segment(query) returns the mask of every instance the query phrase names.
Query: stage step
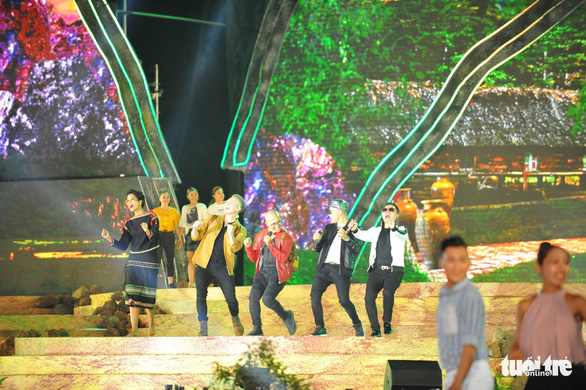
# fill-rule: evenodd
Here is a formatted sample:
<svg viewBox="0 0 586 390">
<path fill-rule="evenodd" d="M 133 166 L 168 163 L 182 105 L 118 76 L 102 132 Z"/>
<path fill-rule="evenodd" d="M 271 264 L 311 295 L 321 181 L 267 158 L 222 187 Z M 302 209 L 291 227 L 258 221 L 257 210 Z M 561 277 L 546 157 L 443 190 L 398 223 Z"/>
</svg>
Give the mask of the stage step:
<svg viewBox="0 0 586 390">
<path fill-rule="evenodd" d="M 539 292 L 540 284 L 536 283 L 475 283 L 483 297 L 526 297 Z M 416 299 L 430 297 L 439 297 L 439 292 L 443 283 L 402 283 L 395 294 L 395 298 L 403 298 Z M 189 289 L 157 289 L 157 301 L 196 301 L 196 288 Z M 311 285 L 287 285 L 279 296 L 283 294 L 301 297 L 306 295 L 309 300 Z M 364 298 L 366 284 L 351 284 L 350 297 L 356 300 Z M 112 293 L 91 294 L 92 305 L 101 305 L 111 298 Z M 586 284 L 567 284 L 564 288 L 572 293 L 586 294 Z M 219 288 L 210 287 L 208 294 L 208 301 L 224 300 L 223 294 Z M 250 287 L 236 287 L 237 299 L 247 299 Z M 328 291 L 336 289 L 332 286 Z"/>
<path fill-rule="evenodd" d="M 138 388 L 137 383 L 144 383 L 143 388 L 163 388 L 165 383 L 174 383 L 186 386 L 208 386 L 215 362 L 228 366 L 234 364 L 249 347 L 263 339 L 269 339 L 274 346 L 277 359 L 288 366 L 287 373 L 302 375 L 310 380 L 314 388 L 367 389 L 380 388 L 384 380 L 384 369 L 388 359 L 417 360 L 435 360 L 437 355 L 437 341 L 433 339 L 417 339 L 410 343 L 398 342 L 391 339 L 370 340 L 361 338 L 325 337 L 199 337 L 146 338 L 86 338 L 80 339 L 62 338 L 16 339 L 17 356 L 9 358 L 0 358 L 0 372 L 11 374 L 4 384 L 10 390 L 12 384 L 24 385 L 28 388 L 42 388 L 43 384 L 51 383 L 53 389 L 62 380 L 74 380 L 65 388 Z M 137 376 L 147 376 L 137 382 Z"/>
<path fill-rule="evenodd" d="M 82 389 L 114 388 L 118 389 L 161 388 L 167 383 L 201 387 L 209 385 L 215 361 L 225 366 L 234 364 L 251 344 L 257 343 L 262 339 L 270 340 L 274 347 L 277 360 L 286 364 L 288 373 L 301 375 L 309 380 L 314 389 L 373 389 L 382 387 L 384 380 L 384 370 L 388 359 L 409 360 L 437 360 L 437 340 L 421 338 L 415 339 L 408 343 L 390 338 L 373 339 L 333 337 L 179 337 L 168 338 L 158 337 L 146 338 L 86 338 L 80 339 L 62 338 L 16 339 L 17 356 L 0 358 L 0 373 L 11 373 L 3 384 L 7 389 L 28 388 L 61 388 L 59 384 L 65 384 L 63 388 Z M 491 358 L 491 363 L 495 368 L 500 360 Z"/>
<path fill-rule="evenodd" d="M 245 336 L 241 337 L 233 336 L 223 337 L 176 337 L 102 338 L 98 337 L 74 338 L 16 338 L 16 356 L 31 356 L 98 355 L 105 354 L 109 356 L 120 355 L 182 355 L 203 356 L 210 355 L 211 350 L 214 356 L 239 356 L 248 350 L 248 346 L 268 339 L 274 347 L 277 355 L 305 355 L 309 354 L 328 355 L 381 355 L 388 356 L 391 350 L 393 355 L 428 357 L 438 356 L 437 338 L 414 338 L 408 343 L 392 337 L 375 338 L 353 337 L 309 337 L 283 337 L 279 336 L 269 337 Z"/>
<path fill-rule="evenodd" d="M 405 283 L 397 290 L 393 320 L 394 333 L 380 338 L 356 338 L 349 318 L 338 302 L 335 288 L 331 287 L 324 295 L 323 306 L 328 337 L 302 337 L 313 331 L 314 324 L 309 295 L 312 286 L 287 286 L 278 297 L 285 309 L 294 311 L 299 330 L 294 337 L 289 337 L 283 321 L 261 303 L 263 328 L 267 337 L 235 337 L 228 309 L 221 290 L 216 287 L 208 289 L 209 337 L 195 337 L 199 329 L 196 311 L 196 291 L 192 289 L 157 290 L 157 304 L 172 314 L 156 315 L 157 337 L 147 337 L 149 329 L 139 328 L 140 338 L 102 337 L 105 331 L 97 328 L 103 317 L 91 315 L 98 306 L 110 299 L 112 293 L 92 295 L 92 306 L 76 308 L 77 315 L 26 315 L 0 316 L 0 338 L 23 329 L 38 329 L 45 335 L 48 328 L 67 328 L 73 337 L 16 339 L 17 356 L 0 358 L 0 377 L 8 377 L 2 384 L 4 389 L 41 388 L 100 389 L 164 388 L 167 383 L 181 384 L 187 388 L 209 386 L 214 361 L 228 366 L 239 359 L 249 344 L 267 339 L 274 343 L 277 359 L 290 366 L 287 371 L 308 378 L 315 389 L 373 389 L 382 387 L 387 359 L 422 360 L 438 360 L 435 315 L 441 283 Z M 493 341 L 501 331 L 514 329 L 517 303 L 523 298 L 539 292 L 540 284 L 514 283 L 510 284 L 478 283 L 478 287 L 484 299 L 487 315 L 486 337 Z M 351 285 L 351 297 L 364 324 L 366 335 L 370 334 L 364 303 L 365 285 Z M 245 333 L 252 329 L 248 305 L 249 287 L 236 287 Z M 27 310 L 37 297 L 5 297 L 3 310 Z M 567 285 L 567 291 L 586 296 L 586 285 Z M 382 313 L 382 293 L 377 302 L 380 317 Z M 496 368 L 501 359 L 491 359 L 491 365 Z M 146 324 L 146 317 L 141 315 L 141 322 Z"/>
</svg>

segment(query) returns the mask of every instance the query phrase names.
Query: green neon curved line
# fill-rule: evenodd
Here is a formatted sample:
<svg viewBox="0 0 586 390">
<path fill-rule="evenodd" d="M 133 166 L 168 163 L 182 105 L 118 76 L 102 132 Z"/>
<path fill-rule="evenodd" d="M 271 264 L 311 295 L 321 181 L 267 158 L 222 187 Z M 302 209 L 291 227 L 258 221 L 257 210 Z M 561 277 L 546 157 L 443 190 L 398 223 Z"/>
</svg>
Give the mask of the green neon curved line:
<svg viewBox="0 0 586 390">
<path fill-rule="evenodd" d="M 136 64 L 143 81 L 144 86 L 146 91 L 149 91 L 148 83 L 142 67 L 139 60 L 134 51 L 132 46 L 128 40 L 126 35 L 122 30 L 116 18 L 109 7 L 106 7 L 111 16 L 114 21 L 116 26 L 127 45 L 128 48 Z M 166 152 L 168 156 L 172 166 L 178 178 L 178 174 L 174 165 L 170 157 L 171 155 L 161 130 L 159 122 L 157 119 L 153 104 L 152 103 L 152 99 L 147 99 L 150 107 L 150 109 L 160 137 L 160 139 Z M 165 177 L 161 169 L 160 169 L 161 177 Z"/>
<path fill-rule="evenodd" d="M 454 127 L 466 109 L 467 105 L 475 91 L 485 78 L 491 72 L 509 60 L 525 50 L 541 37 L 546 34 L 559 23 L 559 21 L 522 48 L 504 59 L 491 68 L 486 71 L 472 90 L 462 108 L 446 132 L 446 133 L 429 154 L 416 165 L 406 177 L 406 178 L 402 180 L 393 193 L 393 196 L 397 191 L 419 168 L 423 163 L 437 151 L 452 131 Z M 413 153 L 413 150 L 386 181 L 383 184 L 375 196 L 375 200 L 395 175 L 398 169 L 402 167 Z M 458 90 L 461 89 L 462 84 L 474 74 L 478 68 L 502 50 L 506 46 L 501 46 L 500 49 L 495 52 L 472 71 L 463 81 L 459 86 Z M 509 40 L 507 44 L 514 40 L 542 19 L 543 17 L 538 19 L 528 27 L 520 34 L 516 35 L 513 39 Z M 372 202 L 366 214 L 367 216 L 372 209 L 374 202 Z M 414 149 L 420 148 L 421 140 L 415 147 Z M 424 137 L 428 137 L 432 129 L 430 129 Z M 443 117 L 446 110 L 441 113 Z M 363 217 L 360 222 L 364 221 L 365 217 Z M 437 121 L 433 125 L 434 128 L 438 121 Z M 454 100 L 452 99 L 450 103 Z"/>
<path fill-rule="evenodd" d="M 263 106 L 260 114 L 257 123 L 252 140 L 254 140 L 255 139 L 259 129 L 262 122 L 262 118 L 263 118 L 269 94 L 267 90 L 267 95 L 263 104 Z M 236 163 L 236 158 L 237 154 L 234 154 L 234 166 L 242 166 L 248 164 L 252 151 L 254 144 L 253 142 L 250 142 L 248 149 L 246 158 L 244 162 L 240 163 Z"/>
<path fill-rule="evenodd" d="M 239 149 L 240 143 L 243 137 L 243 133 L 246 128 L 254 109 L 254 102 L 256 99 L 256 97 L 260 88 L 260 81 L 259 83 L 252 99 L 252 103 L 245 121 L 240 130 L 238 137 L 232 156 L 232 162 L 233 166 L 238 166 L 236 161 L 238 149 Z"/>
<path fill-rule="evenodd" d="M 353 213 L 360 199 L 363 197 L 364 193 L 377 172 L 396 151 L 400 147 L 409 139 L 412 137 L 429 115 L 439 100 L 443 92 L 448 85 L 454 74 L 462 62 L 481 44 L 495 35 L 522 15 L 529 10 L 530 6 L 522 12 L 489 35 L 485 37 L 472 46 L 458 62 L 449 75 L 439 92 L 436 99 L 432 103 L 425 114 L 416 125 L 395 148 L 385 156 L 373 171 L 364 186 L 356 200 L 350 214 Z"/>
<path fill-rule="evenodd" d="M 239 115 L 244 99 L 244 92 L 248 83 L 248 74 L 247 74 L 241 98 L 232 126 L 229 133 L 224 151 L 223 157 L 221 163 L 222 169 L 225 165 L 225 161 L 228 153 L 228 149 L 231 143 L 232 136 L 238 120 Z M 240 141 L 242 137 L 242 132 L 245 127 L 249 119 L 252 114 L 252 109 L 253 105 L 252 104 L 249 110 L 249 114 L 245 122 L 240 131 L 236 145 L 234 150 L 237 151 L 239 146 Z M 253 98 L 253 102 L 257 94 L 260 87 L 260 82 L 259 82 Z M 233 152 L 232 164 L 235 165 L 235 152 Z M 260 80 L 260 75 L 258 79 Z M 262 66 L 261 69 L 262 72 Z"/>
<path fill-rule="evenodd" d="M 91 1 L 88 1 L 88 5 L 89 4 L 103 33 L 106 40 L 111 48 L 120 67 L 131 90 L 135 104 L 139 114 L 139 117 L 144 134 L 150 149 L 157 164 L 160 171 L 161 166 L 156 155 L 149 138 L 146 129 L 143 119 L 142 111 L 138 102 L 136 94 L 131 81 L 119 57 L 118 53 L 110 39 Z"/>
<path fill-rule="evenodd" d="M 417 170 L 422 164 L 425 161 L 432 156 L 443 143 L 448 136 L 451 132 L 464 111 L 473 94 L 470 95 L 465 105 L 464 104 L 462 109 L 456 119 L 452 124 L 444 136 L 434 149 L 423 159 L 417 165 L 397 187 L 393 193 L 393 197 L 398 190 Z M 523 48 L 513 54 L 494 66 L 488 70 L 482 78 L 477 84 L 474 89 L 474 92 L 489 73 L 520 53 L 524 51 L 535 42 L 557 25 L 560 22 L 558 22 Z"/>
<path fill-rule="evenodd" d="M 111 65 L 103 51 L 98 43 L 96 38 L 91 30 L 88 26 L 86 21 L 81 11 L 80 11 L 76 1 L 73 1 L 81 18 L 96 47 L 102 56 L 102 58 L 105 62 L 110 72 L 111 76 L 117 87 L 117 94 L 122 108 L 125 114 L 127 124 L 129 128 L 130 132 L 131 138 L 134 144 L 142 167 L 147 177 L 149 177 L 149 173 L 145 165 L 136 140 L 134 134 L 130 121 L 128 120 L 129 116 L 126 109 L 126 105 L 120 93 L 120 87 L 118 82 L 112 69 Z"/>
<path fill-rule="evenodd" d="M 550 10 L 518 34 L 501 46 L 482 62 L 471 72 L 462 81 L 452 95 L 452 97 L 444 109 L 424 136 L 415 146 L 402 162 L 383 183 L 372 200 L 367 211 L 360 221 L 361 224 L 370 213 L 376 200 L 388 183 L 419 147 L 426 138 L 430 135 L 451 105 L 456 95 L 469 78 L 481 67 L 506 47 L 521 36 L 528 30 L 544 18 L 552 10 Z M 466 102 L 448 130 L 446 134 L 434 149 L 432 153 L 418 164 L 416 169 L 411 172 L 408 176 L 410 177 L 419 166 L 440 147 L 453 128 L 453 127 L 462 114 L 466 107 L 466 103 L 470 101 L 471 96 L 473 95 L 477 88 L 487 75 L 493 70 L 526 49 L 542 36 L 551 30 L 555 25 L 547 30 L 521 49 L 497 64 L 486 72 L 474 88 L 470 94 Z M 464 57 L 468 55 L 472 49 L 471 48 Z M 427 116 L 430 111 L 428 111 Z M 404 180 L 401 184 L 405 182 Z"/>
<path fill-rule="evenodd" d="M 228 136 L 220 166 L 224 168 L 229 146 L 230 146 L 230 140 L 231 142 L 233 132 L 237 122 L 238 116 L 238 114 L 242 105 L 244 99 L 242 95 L 240 100 L 236 114 L 234 118 L 233 123 Z M 245 84 L 246 86 L 246 81 Z"/>
</svg>

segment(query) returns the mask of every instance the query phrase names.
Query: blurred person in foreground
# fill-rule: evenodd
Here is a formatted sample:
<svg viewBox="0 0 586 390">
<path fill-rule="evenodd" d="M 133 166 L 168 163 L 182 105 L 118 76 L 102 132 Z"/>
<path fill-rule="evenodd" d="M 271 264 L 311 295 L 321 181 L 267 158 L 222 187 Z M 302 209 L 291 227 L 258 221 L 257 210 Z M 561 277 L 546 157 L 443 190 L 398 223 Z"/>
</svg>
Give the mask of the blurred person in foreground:
<svg viewBox="0 0 586 390">
<path fill-rule="evenodd" d="M 478 289 L 467 277 L 467 272 L 470 265 L 466 244 L 462 238 L 457 236 L 452 236 L 442 241 L 440 265 L 445 271 L 447 283 L 441 287 L 436 316 L 439 350 L 442 367 L 447 371 L 443 388 L 453 390 L 461 389 L 478 390 L 494 390 L 495 382 L 488 360 L 488 353 L 485 334 L 485 307 Z"/>
<path fill-rule="evenodd" d="M 544 242 L 540 245 L 535 266 L 542 279 L 542 289 L 540 293 L 520 302 L 518 306 L 516 336 L 508 356 L 509 360 L 540 360 L 540 372 L 549 371 L 543 364 L 548 358 L 552 361 L 568 361 L 571 365 L 571 373 L 567 376 L 559 372 L 555 375 L 549 376 L 532 375 L 528 377 L 525 389 L 558 389 L 569 390 L 586 388 L 586 373 L 585 369 L 586 355 L 582 332 L 582 326 L 586 317 L 586 299 L 581 296 L 569 293 L 562 287 L 570 271 L 570 253 L 562 247 L 552 245 L 548 242 Z"/>
</svg>

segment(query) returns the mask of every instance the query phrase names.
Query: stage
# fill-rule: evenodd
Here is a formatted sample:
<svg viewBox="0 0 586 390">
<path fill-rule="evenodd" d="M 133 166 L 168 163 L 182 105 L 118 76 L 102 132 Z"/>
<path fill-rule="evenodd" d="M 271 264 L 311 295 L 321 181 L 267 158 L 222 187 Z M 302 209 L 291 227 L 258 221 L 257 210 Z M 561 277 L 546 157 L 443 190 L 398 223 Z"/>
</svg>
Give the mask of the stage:
<svg viewBox="0 0 586 390">
<path fill-rule="evenodd" d="M 75 308 L 75 315 L 57 315 L 31 308 L 32 297 L 1 297 L 0 333 L 4 339 L 24 329 L 39 329 L 43 338 L 16 338 L 16 356 L 0 357 L 0 377 L 7 377 L 2 384 L 5 389 L 37 388 L 104 389 L 163 389 L 165 384 L 174 383 L 188 388 L 209 386 L 215 361 L 227 367 L 236 362 L 251 344 L 269 339 L 275 349 L 275 358 L 288 366 L 287 372 L 307 378 L 314 389 L 382 389 L 387 360 L 439 360 L 434 316 L 441 283 L 405 283 L 397 290 L 393 320 L 393 334 L 380 338 L 356 337 L 347 315 L 338 303 L 334 288 L 329 288 L 324 297 L 324 311 L 328 337 L 306 337 L 314 328 L 309 296 L 310 286 L 286 286 L 279 298 L 285 309 L 294 311 L 299 330 L 290 337 L 280 319 L 271 311 L 262 306 L 264 337 L 235 337 L 226 304 L 219 288 L 211 288 L 208 296 L 210 337 L 195 337 L 199 329 L 195 307 L 195 289 L 157 290 L 158 306 L 169 314 L 156 315 L 156 337 L 147 337 L 148 329 L 140 328 L 141 338 L 102 337 L 106 330 L 97 328 L 103 317 L 91 313 L 109 299 L 112 293 L 92 295 L 92 305 Z M 490 362 L 496 374 L 502 359 L 497 356 L 506 333 L 514 329 L 517 302 L 523 298 L 539 291 L 541 285 L 528 283 L 477 283 L 486 306 L 486 336 L 491 355 Z M 245 334 L 252 328 L 248 307 L 249 287 L 236 287 Z M 361 320 L 367 321 L 363 300 L 365 284 L 353 284 L 351 294 Z M 46 337 L 48 329 L 67 328 L 72 337 Z M 586 285 L 567 285 L 567 290 L 586 296 Z M 513 378 L 498 378 L 501 385 L 509 384 Z M 378 297 L 379 313 L 382 308 L 382 298 Z M 370 334 L 370 327 L 365 323 L 366 336 Z"/>
</svg>

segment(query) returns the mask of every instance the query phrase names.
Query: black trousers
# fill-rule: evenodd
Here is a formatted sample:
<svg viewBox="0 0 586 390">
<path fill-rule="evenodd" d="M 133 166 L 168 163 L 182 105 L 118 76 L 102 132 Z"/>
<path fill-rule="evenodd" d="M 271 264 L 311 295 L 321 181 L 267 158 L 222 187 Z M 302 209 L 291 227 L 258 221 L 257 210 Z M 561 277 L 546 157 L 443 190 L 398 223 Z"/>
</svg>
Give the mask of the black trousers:
<svg viewBox="0 0 586 390">
<path fill-rule="evenodd" d="M 394 295 L 401 283 L 404 272 L 400 271 L 390 272 L 392 271 L 384 271 L 378 268 L 374 268 L 369 274 L 366 287 L 365 300 L 365 305 L 371 326 L 372 330 L 381 330 L 378 319 L 378 315 L 376 303 L 376 299 L 380 291 L 383 290 L 383 321 L 391 323 L 394 303 Z"/>
<path fill-rule="evenodd" d="M 279 282 L 277 270 L 274 268 L 261 268 L 261 269 L 254 279 L 250 292 L 249 299 L 249 308 L 253 326 L 262 326 L 260 301 L 261 297 L 264 305 L 275 312 L 282 320 L 286 320 L 286 312 L 278 300 L 276 300 L 277 295 L 283 290 L 285 283 L 281 284 Z"/>
<path fill-rule="evenodd" d="M 199 321 L 207 321 L 208 319 L 207 296 L 209 284 L 215 279 L 218 283 L 224 295 L 229 308 L 230 313 L 233 317 L 239 315 L 239 307 L 235 292 L 235 285 L 233 277 L 229 275 L 226 267 L 216 268 L 203 268 L 197 265 L 195 276 L 197 299 L 196 303 Z"/>
<path fill-rule="evenodd" d="M 339 265 L 335 265 L 325 264 L 316 274 L 314 277 L 310 295 L 313 314 L 316 326 L 325 327 L 323 315 L 322 298 L 323 294 L 332 283 L 336 288 L 339 302 L 346 311 L 352 321 L 353 325 L 359 324 L 360 320 L 358 316 L 354 305 L 350 300 L 349 295 L 349 291 L 351 283 L 351 275 L 340 274 Z"/>
<path fill-rule="evenodd" d="M 163 259 L 163 251 L 165 254 L 165 262 L 164 262 L 167 272 L 167 277 L 174 277 L 175 275 L 175 236 L 174 232 L 164 232 L 160 231 L 159 234 L 159 259 Z"/>
</svg>

